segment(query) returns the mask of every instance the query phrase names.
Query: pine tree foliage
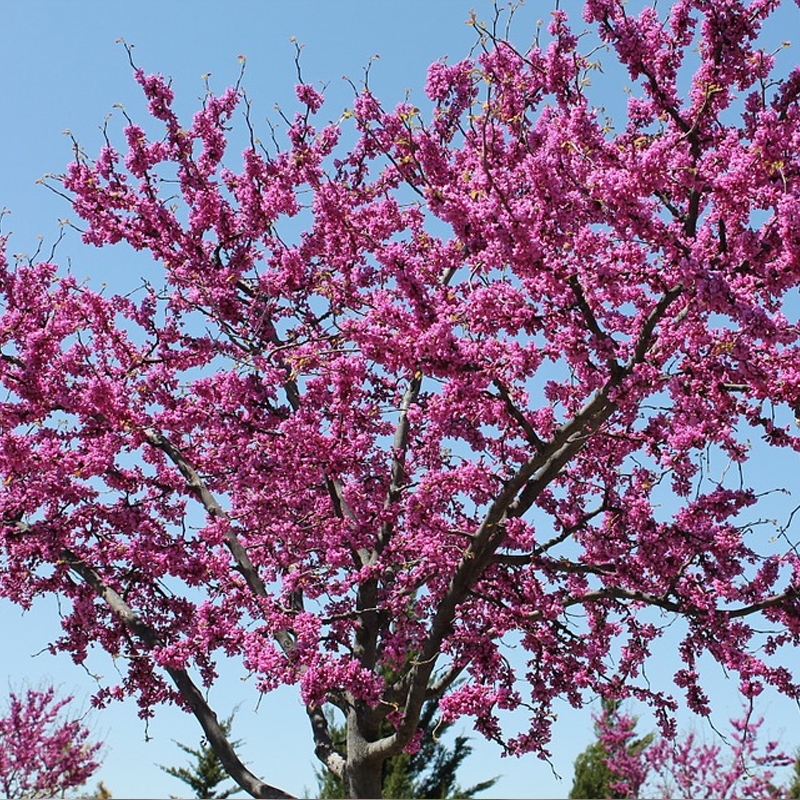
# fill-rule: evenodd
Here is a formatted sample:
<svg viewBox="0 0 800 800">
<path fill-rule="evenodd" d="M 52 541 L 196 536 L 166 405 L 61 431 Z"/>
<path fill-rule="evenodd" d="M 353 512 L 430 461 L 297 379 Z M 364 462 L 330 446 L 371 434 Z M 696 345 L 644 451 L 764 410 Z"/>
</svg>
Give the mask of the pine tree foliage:
<svg viewBox="0 0 800 800">
<path fill-rule="evenodd" d="M 787 792 L 786 797 L 790 800 L 800 800 L 800 751 L 798 751 L 794 765 L 792 779 L 787 788 Z"/>
<path fill-rule="evenodd" d="M 219 786 L 229 778 L 219 758 L 207 742 L 202 740 L 199 749 L 190 747 L 180 742 L 175 742 L 184 752 L 194 757 L 194 763 L 188 767 L 160 767 L 163 771 L 189 785 L 197 798 L 227 798 L 239 791 L 239 787 L 233 787 L 217 790 Z M 226 736 L 230 734 L 234 716 L 233 714 L 221 724 Z M 236 747 L 242 744 L 241 739 L 231 743 Z"/>
<path fill-rule="evenodd" d="M 110 800 L 113 796 L 112 792 L 107 788 L 103 781 L 99 781 L 96 786 L 92 794 L 81 795 L 80 800 Z"/>
</svg>

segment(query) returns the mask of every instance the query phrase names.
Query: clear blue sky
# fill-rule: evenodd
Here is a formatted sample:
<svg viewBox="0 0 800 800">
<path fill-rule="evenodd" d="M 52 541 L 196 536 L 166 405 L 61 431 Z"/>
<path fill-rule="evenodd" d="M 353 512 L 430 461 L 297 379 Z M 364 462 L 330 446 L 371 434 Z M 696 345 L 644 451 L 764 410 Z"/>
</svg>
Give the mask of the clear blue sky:
<svg viewBox="0 0 800 800">
<path fill-rule="evenodd" d="M 326 114 L 337 118 L 352 94 L 341 78 L 346 74 L 358 82 L 371 55 L 381 55 L 371 72 L 371 85 L 389 106 L 402 99 L 407 88 L 421 100 L 427 64 L 440 57 L 461 58 L 473 42 L 473 30 L 464 24 L 472 6 L 485 18 L 491 14 L 491 3 L 446 0 L 272 1 L 146 0 L 126 4 L 101 0 L 3 0 L 0 16 L 0 206 L 12 210 L 1 229 L 12 232 L 11 252 L 34 252 L 40 234 L 48 248 L 58 233 L 57 219 L 70 216 L 65 202 L 34 182 L 46 172 L 59 172 L 71 158 L 71 144 L 61 132 L 69 128 L 91 155 L 97 150 L 102 122 L 119 102 L 140 118 L 141 100 L 119 37 L 134 45 L 136 62 L 146 70 L 172 75 L 180 109 L 190 115 L 203 91 L 202 74 L 211 73 L 211 87 L 221 90 L 238 77 L 238 54 L 247 55 L 246 89 L 256 102 L 255 117 L 261 120 L 277 102 L 291 109 L 295 76 L 293 36 L 304 45 L 302 64 L 306 81 L 328 84 Z M 312 749 L 302 705 L 291 689 L 263 699 L 256 714 L 255 697 L 236 671 L 224 672 L 212 698 L 222 716 L 241 702 L 235 733 L 248 743 L 243 756 L 263 778 L 295 794 L 314 787 Z M 156 764 L 178 765 L 184 760 L 173 739 L 196 746 L 200 732 L 192 718 L 167 709 L 145 728 L 131 702 L 92 715 L 93 724 L 108 746 L 100 777 L 117 797 L 160 797 L 182 793 L 183 785 L 161 773 Z M 92 677 L 63 656 L 34 655 L 58 634 L 55 599 L 49 597 L 28 614 L 0 600 L 0 693 L 9 683 L 52 681 L 86 701 L 93 687 Z M 497 774 L 503 776 L 491 794 L 506 797 L 564 797 L 570 788 L 573 758 L 592 738 L 589 711 L 577 712 L 561 707 L 553 747 L 555 767 L 565 780 L 557 781 L 548 766 L 534 757 L 501 760 L 497 748 L 474 739 L 475 753 L 463 772 L 463 784 Z M 73 272 L 106 281 L 130 268 L 126 250 L 86 251 L 73 234 L 58 250 L 58 259 L 71 259 Z M 762 708 L 773 736 L 787 732 L 784 744 L 789 750 L 799 744 L 797 710 L 785 701 L 767 697 Z M 547 17 L 553 3 L 531 0 L 515 26 L 520 39 L 529 39 L 537 16 Z M 737 709 L 735 697 L 718 674 L 710 673 L 719 701 L 718 726 Z M 775 32 L 778 42 L 800 28 L 800 15 L 794 3 L 786 2 Z M 654 678 L 675 668 L 670 652 L 652 666 Z M 100 653 L 89 668 L 103 674 L 113 673 L 113 664 Z M 581 3 L 568 0 L 561 5 L 577 17 Z M 796 463 L 781 465 L 784 474 L 798 474 Z M 766 479 L 778 469 L 774 462 L 764 466 Z"/>
</svg>

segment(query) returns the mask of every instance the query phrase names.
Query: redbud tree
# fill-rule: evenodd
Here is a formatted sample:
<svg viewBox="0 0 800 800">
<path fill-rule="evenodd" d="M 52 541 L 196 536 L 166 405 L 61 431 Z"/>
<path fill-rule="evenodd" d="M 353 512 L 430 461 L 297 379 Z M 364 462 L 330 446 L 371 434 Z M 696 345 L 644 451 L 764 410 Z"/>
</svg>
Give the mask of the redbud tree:
<svg viewBox="0 0 800 800">
<path fill-rule="evenodd" d="M 793 796 L 777 782 L 775 773 L 795 760 L 782 751 L 776 741 L 759 742 L 759 733 L 764 720 L 752 716 L 752 708 L 746 708 L 740 717 L 729 720 L 730 731 L 724 744 L 701 742 L 693 731 L 673 742 L 663 737 L 638 747 L 635 731 L 636 720 L 616 708 L 595 718 L 598 740 L 603 751 L 610 781 L 610 789 L 619 797 L 684 798 L 750 798 L 754 800 L 776 800 Z"/>
<path fill-rule="evenodd" d="M 66 709 L 73 698 L 68 696 L 58 699 L 53 686 L 40 689 L 29 689 L 22 693 L 11 692 L 3 714 L 0 718 L 0 791 L 5 798 L 38 798 L 63 797 L 65 792 L 85 784 L 99 766 L 97 756 L 102 744 L 90 742 L 90 732 L 80 719 L 72 717 Z"/>
<path fill-rule="evenodd" d="M 767 501 L 745 478 L 752 445 L 800 450 L 791 410 L 800 406 L 800 353 L 796 295 L 800 273 L 800 69 L 779 73 L 759 38 L 776 0 L 683 0 L 637 13 L 617 0 L 586 0 L 582 18 L 556 11 L 531 46 L 518 46 L 494 25 L 474 22 L 479 38 L 471 58 L 430 66 L 423 110 L 405 102 L 388 110 L 366 86 L 337 122 L 324 123 L 323 94 L 302 79 L 296 90 L 299 108 L 268 146 L 258 138 L 241 88 L 208 95 L 191 122 L 178 119 L 169 81 L 134 68 L 152 117 L 144 128 L 128 118 L 93 159 L 79 150 L 55 189 L 69 198 L 88 245 L 124 243 L 149 254 L 160 273 L 131 295 L 105 294 L 48 261 L 3 262 L 0 271 L 2 593 L 25 607 L 47 592 L 63 598 L 63 634 L 52 646 L 81 662 L 98 646 L 127 668 L 119 685 L 102 687 L 96 702 L 135 694 L 145 714 L 171 701 L 193 712 L 230 775 L 254 797 L 286 796 L 240 763 L 206 698 L 218 658 L 239 660 L 260 692 L 295 684 L 308 714 L 315 753 L 355 797 L 378 797 L 383 760 L 417 745 L 422 704 L 437 697 L 444 720 L 465 716 L 509 753 L 548 753 L 554 699 L 579 705 L 590 695 L 649 701 L 669 733 L 674 689 L 650 685 L 641 670 L 668 622 L 679 632 L 675 693 L 701 714 L 709 712 L 698 663 L 708 657 L 739 678 L 748 697 L 768 685 L 797 698 L 797 676 L 780 661 L 800 644 L 800 560 L 788 529 L 778 535 L 756 524 Z M 610 123 L 592 95 L 602 57 L 628 72 L 627 110 Z M 329 737 L 325 708 L 339 708 L 348 726 L 346 754 Z M 502 720 L 513 709 L 528 709 L 528 722 L 512 729 Z M 244 132 L 245 149 L 228 152 L 234 126 Z"/>
</svg>

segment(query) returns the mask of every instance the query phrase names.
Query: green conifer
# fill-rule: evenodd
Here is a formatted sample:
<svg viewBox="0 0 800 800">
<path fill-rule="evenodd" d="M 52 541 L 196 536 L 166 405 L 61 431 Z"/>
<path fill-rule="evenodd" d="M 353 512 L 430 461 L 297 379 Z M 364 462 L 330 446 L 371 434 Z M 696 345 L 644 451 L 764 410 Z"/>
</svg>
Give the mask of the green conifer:
<svg viewBox="0 0 800 800">
<path fill-rule="evenodd" d="M 188 767 L 168 767 L 160 766 L 162 770 L 190 786 L 196 798 L 228 798 L 240 790 L 235 786 L 217 791 L 217 787 L 229 777 L 218 757 L 207 742 L 201 740 L 200 749 L 192 748 L 180 742 L 175 742 L 183 751 L 194 757 L 195 763 Z M 220 724 L 225 734 L 229 736 L 233 722 L 234 714 Z M 241 740 L 231 741 L 232 747 L 237 748 L 242 744 Z"/>
</svg>

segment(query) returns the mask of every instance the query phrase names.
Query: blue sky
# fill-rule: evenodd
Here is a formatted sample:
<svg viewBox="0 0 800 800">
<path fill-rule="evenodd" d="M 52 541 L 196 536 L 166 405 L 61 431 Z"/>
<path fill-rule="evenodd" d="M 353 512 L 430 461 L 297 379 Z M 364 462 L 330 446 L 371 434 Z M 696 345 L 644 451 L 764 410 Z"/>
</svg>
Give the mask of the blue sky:
<svg viewBox="0 0 800 800">
<path fill-rule="evenodd" d="M 62 133 L 68 128 L 92 155 L 97 150 L 102 122 L 118 103 L 141 119 L 142 102 L 119 37 L 134 45 L 136 62 L 146 70 L 171 75 L 182 113 L 191 114 L 204 90 L 202 76 L 211 72 L 210 85 L 219 91 L 238 78 L 240 53 L 247 56 L 246 88 L 254 101 L 257 121 L 270 113 L 275 102 L 292 108 L 295 73 L 293 36 L 304 45 L 302 60 L 304 79 L 317 85 L 327 83 L 328 104 L 322 114 L 336 118 L 352 95 L 343 74 L 358 82 L 371 56 L 380 55 L 371 72 L 371 85 L 388 106 L 403 99 L 407 89 L 421 102 L 427 64 L 445 55 L 456 61 L 467 53 L 475 35 L 465 22 L 473 5 L 481 18 L 491 15 L 491 3 L 426 0 L 357 2 L 348 0 L 274 2 L 233 0 L 227 2 L 144 0 L 131 4 L 95 0 L 69 3 L 62 0 L 4 0 L 0 14 L 0 94 L 3 102 L 0 129 L 0 207 L 11 209 L 1 228 L 12 233 L 10 252 L 33 252 L 41 235 L 47 252 L 58 233 L 57 220 L 71 215 L 65 202 L 35 183 L 46 172 L 58 173 L 71 158 L 71 143 Z M 244 757 L 263 778 L 295 794 L 314 787 L 312 748 L 302 705 L 291 689 L 263 699 L 256 713 L 254 693 L 235 670 L 225 670 L 212 698 L 222 716 L 241 703 L 234 733 L 247 742 Z M 145 728 L 131 702 L 91 715 L 92 724 L 109 745 L 100 776 L 116 797 L 163 797 L 184 789 L 155 766 L 180 764 L 184 760 L 173 739 L 196 746 L 200 733 L 193 719 L 167 709 Z M 49 597 L 27 614 L 0 600 L 0 693 L 10 683 L 53 681 L 86 704 L 93 685 L 93 677 L 63 656 L 34 655 L 57 635 L 57 607 Z M 495 774 L 503 776 L 491 794 L 506 797 L 563 797 L 570 789 L 573 759 L 592 738 L 589 711 L 577 712 L 561 707 L 553 743 L 554 765 L 565 780 L 557 781 L 548 765 L 533 757 L 502 760 L 496 747 L 474 739 L 475 753 L 462 774 L 464 785 Z M 57 260 L 70 261 L 74 273 L 108 281 L 130 269 L 126 250 L 85 250 L 74 233 L 58 247 Z M 797 729 L 797 710 L 787 702 L 767 697 L 761 707 L 773 736 Z M 515 29 L 521 40 L 530 40 L 537 17 L 547 17 L 553 4 L 532 0 L 520 14 Z M 712 671 L 713 690 L 719 701 L 718 726 L 738 709 L 732 689 Z M 781 38 L 800 28 L 797 7 L 787 1 L 773 35 Z M 675 668 L 668 647 L 653 665 L 654 676 Z M 91 670 L 111 675 L 114 665 L 101 654 L 90 663 Z M 577 17 L 581 3 L 569 0 L 561 5 Z M 792 750 L 800 741 L 788 733 L 783 745 Z M 797 465 L 787 462 L 779 468 L 794 475 Z M 763 466 L 766 474 L 777 470 L 774 462 Z"/>
</svg>

